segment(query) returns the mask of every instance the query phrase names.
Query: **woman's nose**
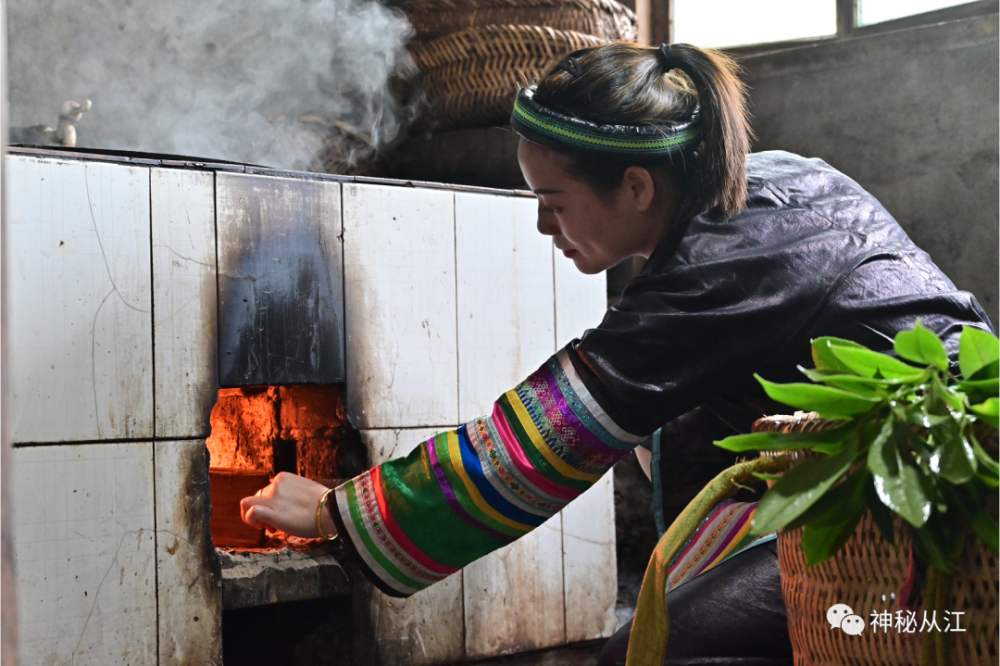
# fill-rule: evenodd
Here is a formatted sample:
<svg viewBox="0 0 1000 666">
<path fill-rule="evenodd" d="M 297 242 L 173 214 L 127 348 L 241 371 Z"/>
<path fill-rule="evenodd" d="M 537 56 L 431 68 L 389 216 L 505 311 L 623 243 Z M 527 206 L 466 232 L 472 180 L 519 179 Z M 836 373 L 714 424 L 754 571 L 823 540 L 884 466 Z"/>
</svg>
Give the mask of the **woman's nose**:
<svg viewBox="0 0 1000 666">
<path fill-rule="evenodd" d="M 537 229 L 541 234 L 546 235 L 553 236 L 557 234 L 559 230 L 551 215 L 539 210 L 537 225 Z"/>
</svg>

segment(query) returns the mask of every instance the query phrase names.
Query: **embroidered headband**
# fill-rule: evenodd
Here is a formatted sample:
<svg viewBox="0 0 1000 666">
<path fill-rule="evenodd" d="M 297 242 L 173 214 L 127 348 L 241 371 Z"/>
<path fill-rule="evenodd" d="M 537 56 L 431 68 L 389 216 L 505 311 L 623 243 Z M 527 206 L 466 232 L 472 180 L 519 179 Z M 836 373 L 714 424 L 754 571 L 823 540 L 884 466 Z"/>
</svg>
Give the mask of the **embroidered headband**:
<svg viewBox="0 0 1000 666">
<path fill-rule="evenodd" d="M 667 125 L 622 125 L 600 124 L 569 116 L 543 106 L 535 100 L 536 85 L 520 89 L 516 99 L 510 122 L 513 130 L 521 136 L 533 142 L 558 150 L 570 149 L 636 158 L 646 158 L 652 160 L 697 146 L 701 139 L 701 117 L 697 110 L 689 119 Z"/>
</svg>

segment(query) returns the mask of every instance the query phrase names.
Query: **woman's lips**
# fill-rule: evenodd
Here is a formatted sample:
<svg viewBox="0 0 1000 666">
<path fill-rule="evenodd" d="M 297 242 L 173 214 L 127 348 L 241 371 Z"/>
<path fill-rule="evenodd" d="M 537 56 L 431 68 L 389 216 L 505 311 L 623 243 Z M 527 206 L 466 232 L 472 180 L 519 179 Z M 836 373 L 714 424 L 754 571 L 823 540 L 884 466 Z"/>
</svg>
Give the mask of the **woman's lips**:
<svg viewBox="0 0 1000 666">
<path fill-rule="evenodd" d="M 564 249 L 566 250 L 562 250 L 563 253 L 566 258 L 571 258 L 577 254 L 578 252 L 577 250 L 569 249 Z"/>
</svg>

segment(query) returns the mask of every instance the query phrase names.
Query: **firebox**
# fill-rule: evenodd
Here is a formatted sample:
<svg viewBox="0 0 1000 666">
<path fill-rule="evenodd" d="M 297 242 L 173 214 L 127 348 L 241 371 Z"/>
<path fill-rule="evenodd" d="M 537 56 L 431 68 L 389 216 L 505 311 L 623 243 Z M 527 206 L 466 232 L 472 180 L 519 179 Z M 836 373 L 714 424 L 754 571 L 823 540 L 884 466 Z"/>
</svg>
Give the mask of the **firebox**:
<svg viewBox="0 0 1000 666">
<path fill-rule="evenodd" d="M 358 474 L 363 461 L 359 459 L 360 442 L 356 432 L 347 423 L 343 399 L 343 384 L 295 384 L 289 385 L 221 389 L 211 416 L 212 434 L 206 441 L 211 461 L 210 473 L 213 510 L 211 526 L 214 544 L 223 547 L 246 547 L 281 546 L 285 536 L 250 527 L 240 520 L 239 500 L 260 490 L 279 472 L 290 472 L 334 486 L 337 481 Z"/>
</svg>

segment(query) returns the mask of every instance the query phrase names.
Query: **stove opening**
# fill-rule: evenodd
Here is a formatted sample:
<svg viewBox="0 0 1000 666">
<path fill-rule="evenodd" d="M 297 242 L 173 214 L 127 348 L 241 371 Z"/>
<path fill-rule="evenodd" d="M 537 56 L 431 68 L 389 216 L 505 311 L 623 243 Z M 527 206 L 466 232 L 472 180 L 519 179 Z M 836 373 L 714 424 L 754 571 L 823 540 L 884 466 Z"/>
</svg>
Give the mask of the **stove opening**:
<svg viewBox="0 0 1000 666">
<path fill-rule="evenodd" d="M 308 546 L 312 540 L 293 537 L 282 532 L 252 528 L 241 520 L 239 501 L 266 486 L 277 473 L 284 471 L 298 474 L 332 487 L 341 479 L 352 477 L 364 469 L 363 449 L 357 431 L 350 426 L 345 414 L 344 388 L 343 384 L 302 384 L 298 385 L 264 386 L 221 389 L 211 416 L 212 433 L 208 440 L 212 505 L 211 532 L 216 547 L 248 550 Z"/>
</svg>

